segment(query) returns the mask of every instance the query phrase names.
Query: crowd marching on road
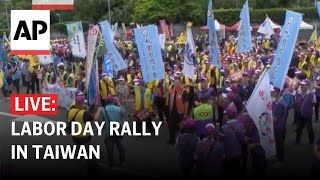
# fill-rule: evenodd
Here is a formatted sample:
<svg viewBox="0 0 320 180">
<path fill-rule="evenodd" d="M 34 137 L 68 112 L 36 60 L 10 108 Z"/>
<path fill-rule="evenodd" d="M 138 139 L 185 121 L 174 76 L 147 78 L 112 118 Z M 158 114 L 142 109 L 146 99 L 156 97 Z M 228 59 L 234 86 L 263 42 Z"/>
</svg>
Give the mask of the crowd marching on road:
<svg viewBox="0 0 320 180">
<path fill-rule="evenodd" d="M 144 82 L 136 46 L 134 42 L 128 43 L 120 40 L 117 48 L 125 60 L 128 66 L 127 70 L 119 73 L 115 78 L 109 77 L 102 68 L 101 57 L 99 64 L 100 107 L 86 107 L 86 92 L 85 83 L 86 72 L 84 59 L 73 57 L 67 41 L 59 41 L 52 44 L 52 51 L 53 63 L 46 65 L 33 65 L 28 58 L 20 58 L 16 56 L 9 56 L 10 61 L 2 63 L 0 74 L 0 85 L 3 95 L 7 97 L 12 93 L 40 93 L 41 88 L 47 84 L 53 84 L 57 82 L 66 87 L 77 88 L 75 100 L 68 113 L 68 121 L 77 121 L 81 123 L 101 119 L 106 122 L 116 121 L 121 122 L 125 116 L 132 116 L 138 123 L 141 132 L 142 122 L 146 122 L 148 132 L 154 131 L 151 124 L 157 116 L 164 126 L 168 128 L 168 144 L 176 147 L 181 172 L 186 176 L 196 174 L 204 176 L 239 175 L 246 175 L 247 166 L 251 164 L 253 175 L 266 175 L 267 163 L 264 150 L 260 144 L 258 129 L 246 110 L 245 105 L 253 91 L 260 76 L 264 70 L 269 68 L 273 61 L 275 50 L 275 45 L 265 38 L 253 38 L 254 46 L 250 53 L 236 54 L 236 38 L 231 37 L 220 45 L 222 69 L 210 64 L 209 51 L 205 49 L 200 38 L 196 38 L 196 51 L 193 55 L 195 72 L 195 81 L 187 77 L 182 73 L 183 65 L 183 45 L 176 43 L 176 39 L 167 39 L 166 50 L 163 54 L 165 73 L 165 79 L 152 82 Z M 313 148 L 314 161 L 311 170 L 312 175 L 319 177 L 320 173 L 320 140 L 313 131 L 313 124 L 319 122 L 320 86 L 320 54 L 318 42 L 311 42 L 303 47 L 297 44 L 294 52 L 285 85 L 283 89 L 279 89 L 270 85 L 273 102 L 272 108 L 277 161 L 272 166 L 278 168 L 286 161 L 284 147 L 286 131 L 286 125 L 289 111 L 294 110 L 294 120 L 296 127 L 296 139 L 294 144 L 298 145 L 301 141 L 302 132 L 306 126 L 310 144 Z M 106 133 L 105 140 L 110 166 L 114 165 L 113 148 L 115 144 L 120 154 L 121 166 L 126 164 L 126 153 L 120 137 L 112 136 Z M 90 136 L 73 138 L 74 144 L 86 144 L 90 142 Z M 127 107 L 129 101 L 133 101 L 133 107 Z M 26 92 L 21 91 L 21 85 L 26 87 Z M 135 113 L 127 114 L 128 108 Z"/>
</svg>

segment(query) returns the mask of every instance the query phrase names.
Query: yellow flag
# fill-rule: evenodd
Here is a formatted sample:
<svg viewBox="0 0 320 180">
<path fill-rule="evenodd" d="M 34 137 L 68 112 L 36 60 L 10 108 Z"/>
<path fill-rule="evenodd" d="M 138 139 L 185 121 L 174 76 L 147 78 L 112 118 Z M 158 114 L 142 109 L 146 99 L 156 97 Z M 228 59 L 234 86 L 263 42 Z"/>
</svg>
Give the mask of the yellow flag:
<svg viewBox="0 0 320 180">
<path fill-rule="evenodd" d="M 187 27 L 191 27 L 193 24 L 193 23 L 188 21 L 187 26 Z"/>
<path fill-rule="evenodd" d="M 185 36 L 184 32 L 182 32 L 179 37 L 177 43 L 178 44 L 185 44 L 186 40 L 186 36 Z"/>
<path fill-rule="evenodd" d="M 309 41 L 310 43 L 310 41 L 313 42 L 317 41 L 317 36 L 316 27 L 312 34 Z"/>
</svg>

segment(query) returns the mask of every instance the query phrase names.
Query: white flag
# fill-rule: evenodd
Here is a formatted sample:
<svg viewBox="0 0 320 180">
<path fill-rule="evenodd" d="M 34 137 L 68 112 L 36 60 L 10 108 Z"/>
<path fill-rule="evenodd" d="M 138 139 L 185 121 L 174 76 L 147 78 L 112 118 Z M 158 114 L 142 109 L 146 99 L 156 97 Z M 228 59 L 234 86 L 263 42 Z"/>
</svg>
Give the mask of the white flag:
<svg viewBox="0 0 320 180">
<path fill-rule="evenodd" d="M 194 80 L 194 68 L 193 55 L 195 52 L 195 44 L 193 38 L 192 31 L 190 27 L 188 27 L 187 32 L 187 39 L 185 48 L 184 61 L 184 67 L 182 73 L 187 77 L 193 80 Z"/>
<path fill-rule="evenodd" d="M 272 101 L 270 89 L 270 84 L 269 75 L 266 69 L 261 76 L 252 94 L 246 104 L 246 108 L 250 116 L 253 120 L 259 132 L 261 146 L 263 147 L 266 153 L 266 158 L 269 158 L 277 154 L 276 153 L 274 134 L 273 121 L 272 108 Z"/>
<path fill-rule="evenodd" d="M 265 35 L 270 36 L 274 34 L 274 30 L 271 25 L 269 18 L 266 18 L 266 19 L 263 23 L 259 28 L 257 32 L 258 32 Z"/>
</svg>

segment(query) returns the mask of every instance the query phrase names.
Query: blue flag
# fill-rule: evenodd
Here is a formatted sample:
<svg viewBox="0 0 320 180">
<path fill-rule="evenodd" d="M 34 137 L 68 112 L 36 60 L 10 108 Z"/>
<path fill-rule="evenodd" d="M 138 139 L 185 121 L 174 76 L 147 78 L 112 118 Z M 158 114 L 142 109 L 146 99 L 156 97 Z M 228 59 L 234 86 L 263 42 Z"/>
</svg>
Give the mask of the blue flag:
<svg viewBox="0 0 320 180">
<path fill-rule="evenodd" d="M 158 31 L 157 26 L 153 25 L 149 25 L 149 26 L 142 27 L 140 28 L 134 29 L 134 34 L 136 41 L 136 42 L 138 49 L 141 67 L 143 78 L 145 82 L 152 82 L 150 81 L 165 79 L 164 65 L 163 63 L 161 51 L 158 38 Z"/>
<path fill-rule="evenodd" d="M 238 37 L 237 52 L 240 53 L 251 52 L 249 51 L 253 48 L 252 47 L 251 30 L 250 21 L 249 11 L 248 0 L 247 0 L 243 6 L 242 10 L 240 14 L 241 23 L 240 28 L 238 33 Z"/>
<path fill-rule="evenodd" d="M 280 38 L 275 55 L 273 63 L 270 68 L 269 74 L 270 76 L 270 82 L 276 87 L 280 89 L 282 89 L 285 82 L 285 80 L 291 60 L 296 42 L 302 18 L 302 14 L 290 11 L 286 11 L 286 19 L 280 34 Z"/>
<path fill-rule="evenodd" d="M 90 77 L 88 89 L 88 93 L 87 97 L 88 99 L 88 103 L 90 106 L 95 104 L 96 102 L 97 87 L 96 85 L 98 82 L 96 76 L 96 70 L 95 66 L 93 66 L 90 74 Z"/>
<path fill-rule="evenodd" d="M 320 2 L 316 2 L 318 3 L 316 4 L 317 6 L 317 10 L 319 18 L 320 16 Z"/>
<path fill-rule="evenodd" d="M 107 58 L 111 61 L 112 67 L 112 69 L 116 72 L 121 71 L 119 70 L 126 69 L 127 67 L 127 65 L 118 51 L 114 45 L 112 40 L 111 35 L 110 25 L 108 21 L 104 21 L 100 23 L 102 34 L 104 38 L 104 40 L 106 44 L 106 52 Z"/>
<path fill-rule="evenodd" d="M 209 52 L 210 60 L 211 64 L 215 65 L 220 68 L 221 67 L 221 63 L 219 55 L 219 48 L 215 26 L 213 10 L 212 6 L 212 2 L 213 1 L 209 0 L 208 6 L 207 17 L 207 26 L 209 30 L 209 47 L 210 54 Z"/>
<path fill-rule="evenodd" d="M 110 59 L 107 58 L 109 57 L 105 54 L 103 58 L 103 64 L 104 70 L 108 77 L 114 78 L 113 77 L 113 71 Z"/>
</svg>

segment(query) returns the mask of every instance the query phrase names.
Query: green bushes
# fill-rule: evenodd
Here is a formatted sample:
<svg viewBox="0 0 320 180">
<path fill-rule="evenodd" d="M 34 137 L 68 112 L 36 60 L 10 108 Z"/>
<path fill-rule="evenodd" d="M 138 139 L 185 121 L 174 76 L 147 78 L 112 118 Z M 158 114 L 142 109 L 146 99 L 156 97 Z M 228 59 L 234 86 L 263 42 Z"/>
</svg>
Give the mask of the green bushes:
<svg viewBox="0 0 320 180">
<path fill-rule="evenodd" d="M 255 23 L 259 24 L 263 22 L 267 15 L 274 21 L 279 24 L 283 24 L 285 19 L 285 10 L 287 9 L 280 8 L 275 8 L 273 9 L 250 9 L 250 19 L 251 23 Z M 228 26 L 232 25 L 238 21 L 240 15 L 241 9 L 220 9 L 214 11 L 215 18 L 220 22 Z M 303 19 L 307 21 L 313 20 L 318 18 L 317 15 L 316 9 L 313 7 L 309 7 L 311 8 L 300 8 L 288 9 L 289 10 L 301 13 L 303 14 Z"/>
<path fill-rule="evenodd" d="M 50 32 L 53 33 L 60 33 L 67 34 L 66 24 L 72 23 L 72 21 L 68 22 L 63 22 L 52 24 L 50 27 Z M 89 28 L 89 23 L 86 21 L 82 21 L 82 25 L 84 33 L 85 32 L 87 32 Z"/>
</svg>

